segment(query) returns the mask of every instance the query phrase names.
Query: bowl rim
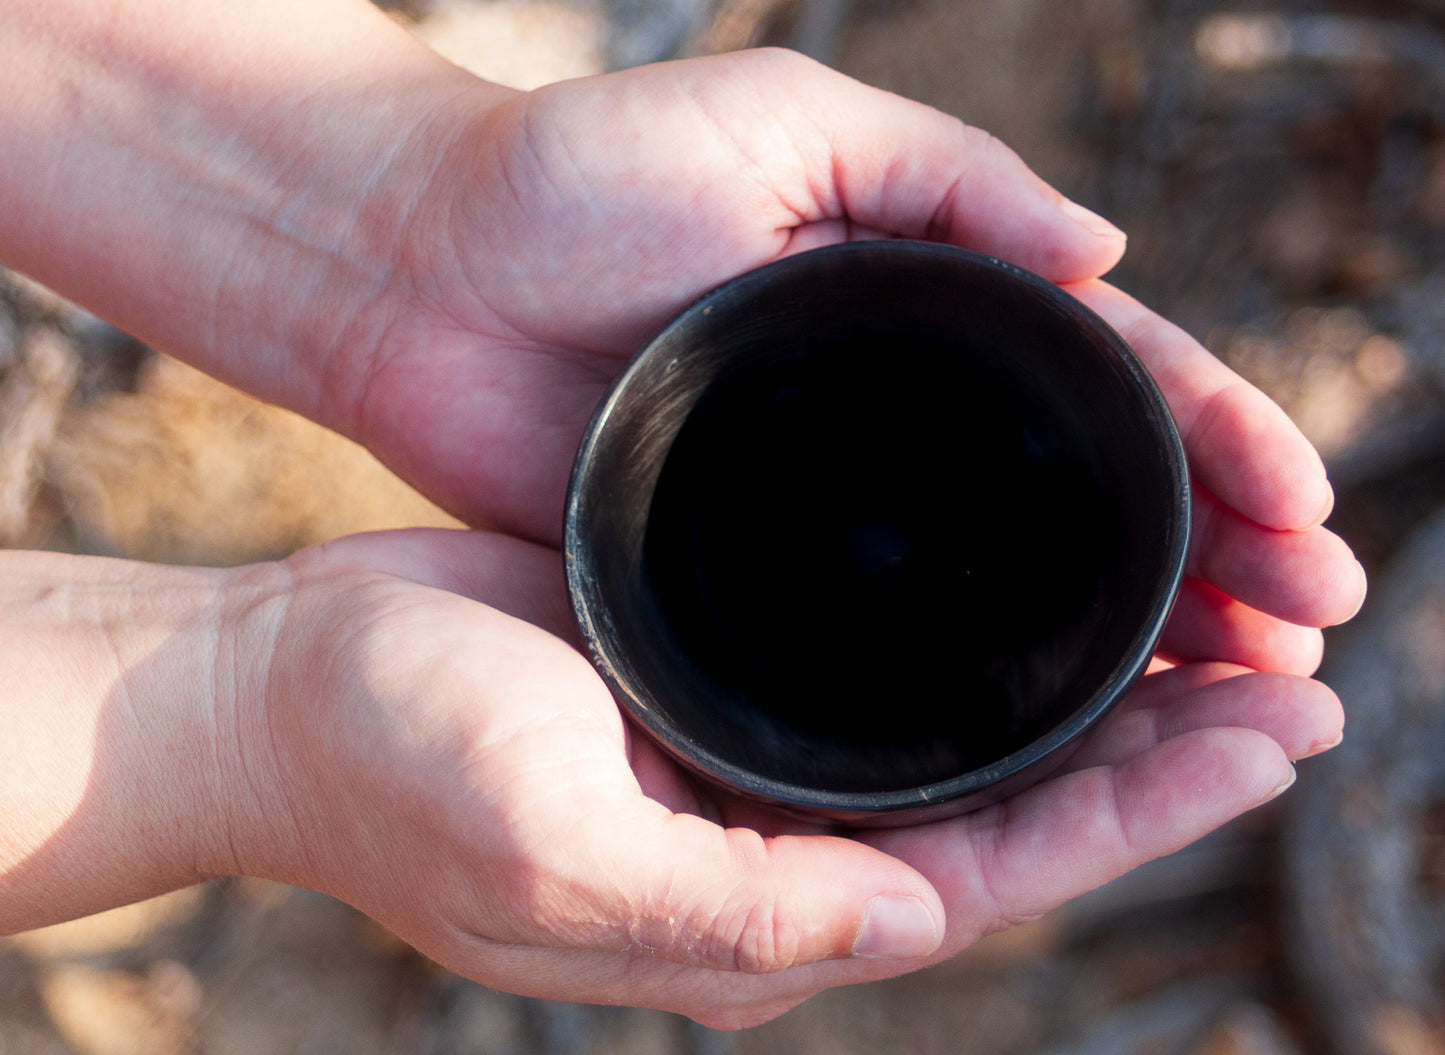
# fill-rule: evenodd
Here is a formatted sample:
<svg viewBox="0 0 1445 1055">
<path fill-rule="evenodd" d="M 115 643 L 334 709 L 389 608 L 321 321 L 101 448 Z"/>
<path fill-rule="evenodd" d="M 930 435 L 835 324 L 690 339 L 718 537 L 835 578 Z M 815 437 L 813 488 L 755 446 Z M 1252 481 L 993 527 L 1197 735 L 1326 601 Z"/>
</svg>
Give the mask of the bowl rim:
<svg viewBox="0 0 1445 1055">
<path fill-rule="evenodd" d="M 624 710 L 672 757 L 689 770 L 744 797 L 805 814 L 854 819 L 936 807 L 976 798 L 988 789 L 1018 783 L 1016 778 L 1054 758 L 1060 760 L 1127 692 L 1148 667 L 1183 580 L 1191 526 L 1191 494 L 1187 459 L 1173 414 L 1148 369 L 1124 339 L 1092 309 L 1056 285 L 1017 265 L 973 251 L 938 243 L 893 239 L 834 244 L 790 255 L 741 274 L 697 298 L 644 343 L 615 378 L 597 406 L 579 444 L 568 485 L 563 530 L 564 569 L 570 605 L 589 658 Z M 920 786 L 878 791 L 836 791 L 809 787 L 764 776 L 722 758 L 657 714 L 620 673 L 615 642 L 602 628 L 610 622 L 587 602 L 591 550 L 584 528 L 587 511 L 583 484 L 610 419 L 634 381 L 669 337 L 698 314 L 710 312 L 720 303 L 743 299 L 781 275 L 806 269 L 823 259 L 848 256 L 901 257 L 984 269 L 1020 284 L 1084 330 L 1116 359 L 1161 442 L 1162 461 L 1172 485 L 1175 516 L 1165 524 L 1165 566 L 1139 627 L 1108 678 L 1069 717 L 1025 745 L 986 766 Z"/>
</svg>

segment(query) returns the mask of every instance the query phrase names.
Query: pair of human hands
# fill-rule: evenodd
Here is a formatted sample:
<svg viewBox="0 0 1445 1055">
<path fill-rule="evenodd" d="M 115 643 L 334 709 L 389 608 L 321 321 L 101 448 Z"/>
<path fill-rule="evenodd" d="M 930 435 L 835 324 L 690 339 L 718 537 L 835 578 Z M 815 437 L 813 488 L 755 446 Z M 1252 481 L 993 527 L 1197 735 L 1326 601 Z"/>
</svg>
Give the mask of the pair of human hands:
<svg viewBox="0 0 1445 1055">
<path fill-rule="evenodd" d="M 430 54 L 361 0 L 0 3 L 0 147 L 1 195 L 0 257 L 193 363 L 354 437 L 451 512 L 496 532 L 404 532 L 347 538 L 268 566 L 185 572 L 46 555 L 5 555 L 7 765 L 20 774 L 0 795 L 0 925 L 12 930 L 134 899 L 208 875 L 241 872 L 304 884 L 349 900 L 452 969 L 516 993 L 665 1007 L 719 1026 L 763 1021 L 824 987 L 909 971 L 1186 843 L 1283 788 L 1297 759 L 1336 740 L 1339 703 L 1310 677 L 1320 656 L 1318 627 L 1350 616 L 1364 582 L 1346 547 L 1321 527 L 1331 496 L 1318 459 L 1280 412 L 1181 333 L 1097 280 L 1124 251 L 1120 234 L 1059 198 L 1001 144 L 923 106 L 872 90 L 786 52 L 748 52 L 513 93 L 479 82 Z M 1054 778 L 1000 805 L 947 822 L 847 836 L 693 786 L 648 740 L 631 735 L 607 689 L 574 647 L 557 546 L 569 462 L 591 411 L 630 352 L 684 304 L 742 271 L 814 245 L 877 236 L 928 238 L 986 251 L 1066 285 L 1120 330 L 1154 371 L 1181 425 L 1198 488 L 1189 580 L 1164 635 L 1159 665 Z"/>
<path fill-rule="evenodd" d="M 764 1021 L 828 986 L 881 978 L 928 964 L 1187 843 L 1288 787 L 1294 761 L 1337 742 L 1343 721 L 1338 700 L 1315 680 L 1323 626 L 1349 619 L 1363 598 L 1364 576 L 1344 544 L 1321 526 L 1333 500 L 1318 456 L 1276 407 L 1183 333 L 1098 279 L 1124 251 L 1123 236 L 1047 188 L 1000 142 L 920 105 L 870 89 L 785 52 L 752 52 L 561 84 L 471 109 L 461 95 L 407 149 L 432 156 L 383 291 L 349 333 L 375 336 L 334 350 L 308 413 L 354 437 L 451 512 L 498 532 L 406 532 L 353 537 L 300 553 L 286 562 L 288 604 L 245 619 L 270 619 L 267 688 L 246 747 L 259 769 L 229 818 L 234 869 L 310 885 L 354 903 L 449 968 L 504 989 L 538 996 L 656 1006 L 727 1027 Z M 570 459 L 589 415 L 629 352 L 679 308 L 734 274 L 815 245 L 876 236 L 930 238 L 998 255 L 1065 286 L 1119 330 L 1153 371 L 1179 422 L 1197 489 L 1188 576 L 1152 671 L 1056 777 L 1012 799 L 967 816 L 912 828 L 843 836 L 692 785 L 651 743 L 631 733 L 604 685 L 575 649 L 557 546 Z M 244 366 L 221 369 L 245 385 Z"/>
</svg>

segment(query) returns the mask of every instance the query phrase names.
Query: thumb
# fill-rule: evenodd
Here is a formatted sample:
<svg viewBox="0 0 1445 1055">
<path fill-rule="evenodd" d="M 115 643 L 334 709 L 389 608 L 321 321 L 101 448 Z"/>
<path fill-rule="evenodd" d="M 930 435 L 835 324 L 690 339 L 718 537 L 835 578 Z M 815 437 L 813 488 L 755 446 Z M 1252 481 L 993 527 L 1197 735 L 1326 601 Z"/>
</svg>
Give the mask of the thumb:
<svg viewBox="0 0 1445 1055">
<path fill-rule="evenodd" d="M 651 800 L 638 799 L 620 809 L 609 824 L 588 824 L 597 835 L 588 854 L 567 853 L 574 874 L 572 918 L 614 921 L 599 947 L 643 952 L 681 965 L 764 974 L 804 964 L 855 956 L 880 959 L 920 959 L 937 949 L 944 935 L 944 912 L 937 892 L 917 871 L 888 855 L 848 839 L 818 835 L 763 836 L 748 828 L 724 828 L 697 816 L 671 813 Z"/>
<path fill-rule="evenodd" d="M 825 219 L 846 216 L 852 223 L 898 236 L 946 242 L 983 252 L 1021 265 L 1057 283 L 1099 276 L 1115 266 L 1125 250 L 1125 235 L 1113 225 L 1069 200 L 1034 173 L 1014 151 L 986 132 L 925 105 L 865 85 L 817 66 L 805 68 L 815 76 L 792 78 L 792 83 L 817 92 L 810 107 L 799 106 L 796 112 L 809 114 L 809 127 L 821 131 L 825 147 L 806 153 L 807 184 Z"/>
</svg>

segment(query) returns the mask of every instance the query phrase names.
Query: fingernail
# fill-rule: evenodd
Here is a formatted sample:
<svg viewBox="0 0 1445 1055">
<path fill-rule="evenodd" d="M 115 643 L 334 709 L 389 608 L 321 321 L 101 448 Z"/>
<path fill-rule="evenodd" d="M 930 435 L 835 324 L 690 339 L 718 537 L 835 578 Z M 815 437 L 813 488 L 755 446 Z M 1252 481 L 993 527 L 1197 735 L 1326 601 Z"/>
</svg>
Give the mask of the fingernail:
<svg viewBox="0 0 1445 1055">
<path fill-rule="evenodd" d="M 1326 741 L 1320 741 L 1313 744 L 1311 746 L 1303 757 L 1311 757 L 1329 750 L 1339 745 L 1343 741 L 1344 735 L 1343 731 Z"/>
<path fill-rule="evenodd" d="M 912 897 L 878 896 L 867 904 L 862 924 L 852 950 L 853 956 L 882 959 L 908 959 L 926 956 L 938 947 L 940 939 L 933 914 L 921 900 Z"/>
<path fill-rule="evenodd" d="M 1368 576 L 1362 564 L 1356 560 L 1359 582 L 1359 600 L 1354 609 L 1345 621 L 1347 622 L 1357 616 L 1363 607 L 1368 595 Z"/>
<path fill-rule="evenodd" d="M 1297 772 L 1291 764 L 1290 774 L 1287 780 L 1275 788 L 1264 801 L 1270 801 L 1280 796 L 1292 786 L 1293 786 L 1297 778 Z"/>
<path fill-rule="evenodd" d="M 1068 217 L 1091 233 L 1103 237 L 1123 239 L 1127 237 L 1123 231 L 1108 221 L 1075 202 L 1065 199 L 1061 204 L 1061 209 Z"/>
</svg>

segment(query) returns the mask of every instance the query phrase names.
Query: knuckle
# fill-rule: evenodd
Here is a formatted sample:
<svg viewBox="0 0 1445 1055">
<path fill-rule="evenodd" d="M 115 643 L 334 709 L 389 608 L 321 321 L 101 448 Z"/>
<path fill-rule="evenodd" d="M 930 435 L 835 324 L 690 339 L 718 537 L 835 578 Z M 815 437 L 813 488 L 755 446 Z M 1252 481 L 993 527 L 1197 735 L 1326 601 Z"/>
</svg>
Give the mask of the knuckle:
<svg viewBox="0 0 1445 1055">
<path fill-rule="evenodd" d="M 736 53 L 740 61 L 747 61 L 764 73 L 787 77 L 813 76 L 829 68 L 793 49 L 771 46 L 749 49 Z"/>
<path fill-rule="evenodd" d="M 1181 327 L 1151 312 L 1144 311 L 1119 327 L 1120 336 L 1145 360 L 1156 375 L 1173 376 L 1184 370 L 1198 378 L 1209 380 L 1215 389 L 1221 389 L 1236 377 L 1224 364 L 1206 351 Z"/>
<path fill-rule="evenodd" d="M 1006 930 L 1036 918 L 1040 913 L 1017 903 L 1014 893 L 1018 885 L 1010 881 L 1006 843 L 1010 826 L 1011 800 L 993 806 L 980 820 L 981 825 L 973 844 L 974 864 L 982 922 L 979 932 L 980 936 Z"/>
<path fill-rule="evenodd" d="M 986 170 L 992 165 L 1011 165 L 1019 163 L 1019 158 L 1015 151 L 991 132 L 969 124 L 957 118 L 949 118 L 953 122 L 954 134 L 958 139 L 964 156 L 970 158 L 980 168 Z"/>
<path fill-rule="evenodd" d="M 723 939 L 730 954 L 730 967 L 744 974 L 760 974 L 775 973 L 797 963 L 802 943 L 798 929 L 782 919 L 775 903 L 770 901 L 752 904 L 747 910 L 739 914 L 740 924 L 733 934 L 725 935 Z"/>
<path fill-rule="evenodd" d="M 731 888 L 707 912 L 695 911 L 680 930 L 689 936 L 695 958 L 714 968 L 748 974 L 770 974 L 797 964 L 805 950 L 804 934 L 786 909 L 782 893 L 775 885 L 767 844 L 761 836 L 744 828 L 729 831 Z"/>
</svg>

